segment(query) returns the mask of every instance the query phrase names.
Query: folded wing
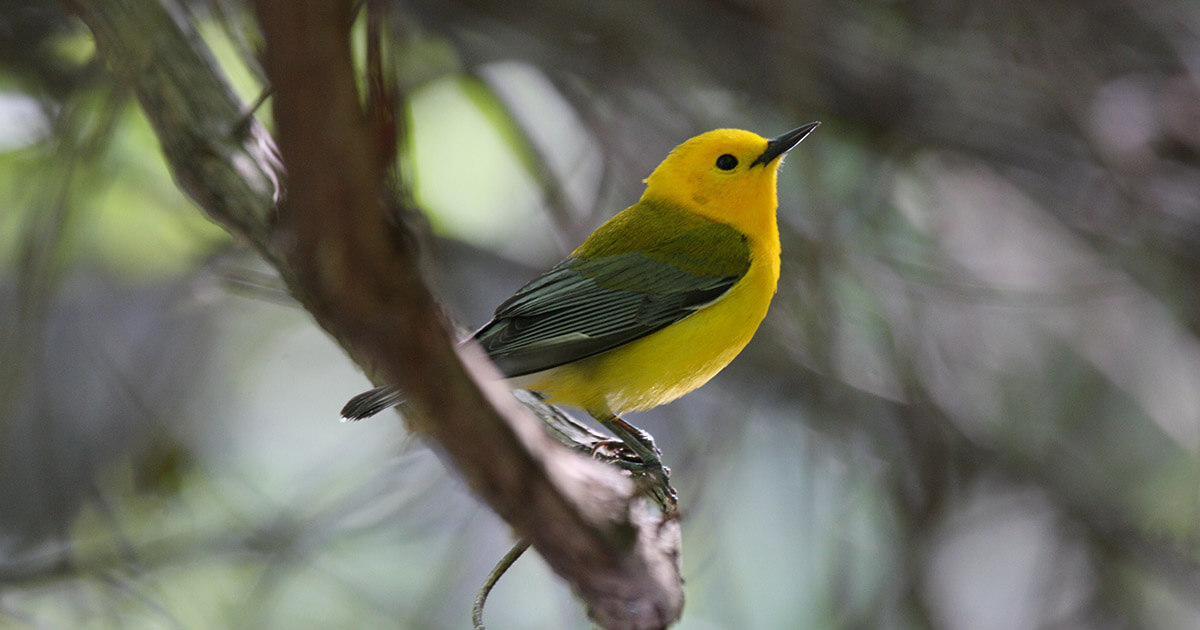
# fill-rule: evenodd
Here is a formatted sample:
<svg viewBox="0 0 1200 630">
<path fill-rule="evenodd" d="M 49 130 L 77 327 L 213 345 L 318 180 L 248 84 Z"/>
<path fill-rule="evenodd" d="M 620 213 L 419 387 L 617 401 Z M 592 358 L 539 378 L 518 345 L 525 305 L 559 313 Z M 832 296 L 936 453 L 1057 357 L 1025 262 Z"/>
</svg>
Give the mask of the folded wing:
<svg viewBox="0 0 1200 630">
<path fill-rule="evenodd" d="M 744 264 L 726 265 L 711 274 L 697 272 L 694 264 L 672 251 L 625 252 L 587 258 L 570 257 L 521 289 L 497 308 L 493 319 L 474 335 L 506 376 L 513 377 L 538 372 L 606 351 L 653 333 L 683 319 L 723 297 L 739 281 L 749 267 L 749 250 L 740 234 L 730 231 L 739 252 L 744 252 Z"/>
</svg>

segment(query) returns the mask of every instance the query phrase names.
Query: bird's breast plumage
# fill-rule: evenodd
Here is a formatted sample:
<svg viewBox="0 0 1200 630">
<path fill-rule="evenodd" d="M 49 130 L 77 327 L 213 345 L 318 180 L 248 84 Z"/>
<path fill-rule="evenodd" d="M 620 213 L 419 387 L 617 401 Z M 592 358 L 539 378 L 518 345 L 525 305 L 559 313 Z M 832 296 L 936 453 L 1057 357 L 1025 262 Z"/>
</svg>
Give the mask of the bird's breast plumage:
<svg viewBox="0 0 1200 630">
<path fill-rule="evenodd" d="M 749 265 L 744 274 L 719 298 L 681 320 L 637 340 L 598 354 L 518 379 L 517 385 L 540 391 L 552 402 L 580 407 L 593 413 L 641 411 L 669 402 L 703 385 L 733 360 L 748 343 L 765 317 L 779 277 L 779 249 L 776 235 L 774 243 L 751 242 Z"/>
</svg>

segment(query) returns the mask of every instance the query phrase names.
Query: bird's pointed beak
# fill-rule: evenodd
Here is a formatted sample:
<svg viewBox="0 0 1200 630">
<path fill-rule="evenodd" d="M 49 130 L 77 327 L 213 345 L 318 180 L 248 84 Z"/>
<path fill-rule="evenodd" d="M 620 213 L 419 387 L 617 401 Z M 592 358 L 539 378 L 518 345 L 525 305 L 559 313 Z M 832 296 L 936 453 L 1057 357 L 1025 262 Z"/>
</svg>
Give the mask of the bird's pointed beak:
<svg viewBox="0 0 1200 630">
<path fill-rule="evenodd" d="M 819 125 L 820 121 L 815 121 L 790 131 L 768 141 L 767 147 L 763 153 L 751 163 L 751 167 L 758 165 L 767 165 L 788 152 L 797 145 Z"/>
</svg>

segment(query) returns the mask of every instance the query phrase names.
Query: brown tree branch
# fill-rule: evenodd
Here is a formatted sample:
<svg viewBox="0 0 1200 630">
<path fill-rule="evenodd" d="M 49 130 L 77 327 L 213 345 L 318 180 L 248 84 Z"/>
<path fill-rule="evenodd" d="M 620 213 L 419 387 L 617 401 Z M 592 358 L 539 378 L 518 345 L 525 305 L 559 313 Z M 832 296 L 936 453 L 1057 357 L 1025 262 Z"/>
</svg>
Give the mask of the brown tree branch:
<svg viewBox="0 0 1200 630">
<path fill-rule="evenodd" d="M 133 88 L 157 133 L 177 182 L 209 215 L 256 246 L 279 270 L 292 293 L 367 372 L 403 386 L 409 396 L 411 428 L 431 438 L 472 487 L 572 585 L 598 623 L 610 628 L 660 628 L 679 618 L 683 600 L 679 566 L 679 527 L 638 493 L 626 475 L 557 445 L 503 387 L 496 371 L 475 348 L 457 352 L 436 303 L 419 274 L 413 237 L 390 218 L 402 215 L 387 185 L 388 137 L 376 108 L 369 117 L 361 104 L 350 49 L 351 3 L 334 0 L 265 0 L 257 9 L 267 43 L 266 70 L 272 82 L 280 152 L 287 175 L 287 195 L 272 216 L 278 170 L 267 134 L 255 121 L 246 125 L 241 107 L 186 22 L 151 0 L 92 0 L 70 4 L 90 28 L 113 71 Z"/>
</svg>

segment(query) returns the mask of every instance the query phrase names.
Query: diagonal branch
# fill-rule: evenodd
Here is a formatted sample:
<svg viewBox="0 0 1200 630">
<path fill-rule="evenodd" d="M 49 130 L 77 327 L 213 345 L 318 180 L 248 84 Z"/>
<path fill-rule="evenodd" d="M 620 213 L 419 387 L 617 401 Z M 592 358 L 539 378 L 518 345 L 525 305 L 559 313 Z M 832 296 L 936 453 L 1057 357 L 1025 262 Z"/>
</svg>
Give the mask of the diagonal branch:
<svg viewBox="0 0 1200 630">
<path fill-rule="evenodd" d="M 348 41 L 353 14 L 349 3 L 335 0 L 263 0 L 257 9 L 266 40 L 266 69 L 271 81 L 287 195 L 272 215 L 279 170 L 266 132 L 254 121 L 244 124 L 242 109 L 194 33 L 154 0 L 71 0 L 72 9 L 87 23 L 115 74 L 133 88 L 156 131 L 177 181 L 202 209 L 236 235 L 245 237 L 277 267 L 292 293 L 357 362 L 373 374 L 404 387 L 412 407 L 411 428 L 429 437 L 481 498 L 514 527 L 583 598 L 596 622 L 611 628 L 661 628 L 679 617 L 683 600 L 679 564 L 679 526 L 638 495 L 628 476 L 557 445 L 504 389 L 494 368 L 474 347 L 457 352 L 436 302 L 419 274 L 413 236 L 393 218 L 404 215 L 387 183 L 387 130 L 379 126 L 378 108 L 369 117 L 361 104 Z"/>
</svg>

